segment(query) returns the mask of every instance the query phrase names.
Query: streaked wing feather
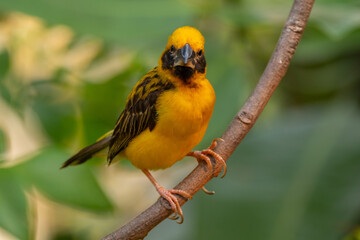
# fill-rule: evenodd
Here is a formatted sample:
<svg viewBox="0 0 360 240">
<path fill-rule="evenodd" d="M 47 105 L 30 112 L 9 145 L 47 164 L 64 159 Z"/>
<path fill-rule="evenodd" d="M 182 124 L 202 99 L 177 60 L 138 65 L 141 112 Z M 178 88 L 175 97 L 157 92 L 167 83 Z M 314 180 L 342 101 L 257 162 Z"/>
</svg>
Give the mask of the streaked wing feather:
<svg viewBox="0 0 360 240">
<path fill-rule="evenodd" d="M 108 159 L 109 164 L 111 163 L 112 159 L 124 149 L 126 148 L 132 139 L 148 128 L 151 132 L 156 125 L 157 119 L 156 103 L 158 98 L 163 92 L 174 88 L 174 85 L 166 79 L 159 77 L 157 73 L 157 68 L 154 68 L 137 83 L 128 97 L 126 105 L 124 110 L 119 117 L 114 130 L 110 144 Z"/>
</svg>

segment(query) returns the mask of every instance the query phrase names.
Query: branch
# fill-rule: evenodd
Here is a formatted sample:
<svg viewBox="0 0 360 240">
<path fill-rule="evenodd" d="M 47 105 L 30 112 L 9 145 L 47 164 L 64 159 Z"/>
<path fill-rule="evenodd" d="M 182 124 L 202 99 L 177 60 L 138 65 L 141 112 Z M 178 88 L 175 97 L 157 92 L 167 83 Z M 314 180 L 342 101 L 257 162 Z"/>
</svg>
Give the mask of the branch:
<svg viewBox="0 0 360 240">
<path fill-rule="evenodd" d="M 286 23 L 283 29 L 277 45 L 267 66 L 256 87 L 251 95 L 240 110 L 222 136 L 223 142 L 218 142 L 217 146 L 214 150 L 223 157 L 225 161 L 227 160 L 252 127 L 259 116 L 286 72 L 303 33 L 313 5 L 315 0 L 295 0 Z M 171 213 L 171 209 L 167 201 L 160 197 L 155 203 L 135 218 L 109 235 L 103 238 L 103 240 L 134 239 L 142 239 L 146 237 L 150 230 L 168 217 Z M 202 162 L 182 181 L 174 189 L 181 189 L 193 196 L 197 192 L 209 181 L 214 177 L 218 176 L 223 167 L 212 160 L 214 168 L 213 172 L 206 171 L 206 164 Z M 180 204 L 183 205 L 187 200 L 177 195 Z"/>
</svg>

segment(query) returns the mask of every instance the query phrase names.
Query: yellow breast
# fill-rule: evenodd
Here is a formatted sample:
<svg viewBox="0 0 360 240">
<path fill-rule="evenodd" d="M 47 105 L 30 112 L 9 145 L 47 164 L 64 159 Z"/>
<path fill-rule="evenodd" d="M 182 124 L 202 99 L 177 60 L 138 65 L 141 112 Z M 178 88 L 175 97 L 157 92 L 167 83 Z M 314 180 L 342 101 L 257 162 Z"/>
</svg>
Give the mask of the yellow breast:
<svg viewBox="0 0 360 240">
<path fill-rule="evenodd" d="M 155 128 L 150 132 L 148 129 L 133 139 L 124 151 L 124 155 L 137 167 L 143 169 L 156 169 L 169 167 L 180 160 L 200 142 L 204 135 L 209 121 L 212 114 L 215 101 L 215 94 L 213 88 L 206 78 L 198 80 L 195 87 L 189 87 L 181 85 L 177 86 L 175 90 L 165 92 L 159 97 L 156 107 L 158 114 L 158 119 Z"/>
<path fill-rule="evenodd" d="M 171 135 L 175 138 L 184 138 L 200 130 L 204 125 L 207 124 L 212 114 L 215 100 L 215 95 L 212 87 L 206 79 L 203 79 L 196 87 L 190 88 L 183 86 L 178 87 L 175 91 L 171 91 L 167 92 L 160 97 L 157 106 L 157 110 L 159 115 L 158 126 L 157 130 L 167 135 Z"/>
</svg>

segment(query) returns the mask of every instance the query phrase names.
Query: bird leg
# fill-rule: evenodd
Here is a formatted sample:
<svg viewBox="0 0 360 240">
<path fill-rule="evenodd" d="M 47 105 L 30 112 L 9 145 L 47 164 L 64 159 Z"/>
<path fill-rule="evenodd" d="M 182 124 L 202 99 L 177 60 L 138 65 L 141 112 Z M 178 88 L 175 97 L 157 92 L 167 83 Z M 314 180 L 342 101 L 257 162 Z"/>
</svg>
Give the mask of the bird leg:
<svg viewBox="0 0 360 240">
<path fill-rule="evenodd" d="M 212 150 L 216 147 L 217 143 L 217 141 L 224 141 L 224 140 L 220 138 L 217 138 L 213 140 L 212 143 L 209 148 L 205 149 L 201 151 L 193 151 L 188 153 L 187 156 L 195 157 L 196 158 L 198 162 L 203 161 L 205 161 L 208 167 L 208 168 L 213 169 L 212 164 L 210 158 L 206 155 L 210 155 L 213 156 L 216 161 L 222 165 L 224 169 L 223 174 L 221 177 L 222 179 L 226 174 L 227 168 L 225 162 L 221 156 Z M 214 192 L 210 192 L 203 187 L 202 190 L 206 193 L 214 194 L 212 193 Z"/>
<path fill-rule="evenodd" d="M 150 173 L 147 169 L 142 169 L 143 172 L 153 184 L 160 195 L 162 197 L 168 201 L 170 205 L 173 212 L 173 216 L 171 216 L 168 218 L 175 220 L 179 218 L 180 215 L 180 221 L 177 221 L 177 223 L 181 224 L 184 220 L 183 216 L 183 212 L 177 199 L 175 195 L 173 194 L 177 194 L 187 199 L 191 199 L 192 197 L 191 195 L 182 190 L 174 189 L 172 189 L 168 190 L 161 186 Z"/>
</svg>

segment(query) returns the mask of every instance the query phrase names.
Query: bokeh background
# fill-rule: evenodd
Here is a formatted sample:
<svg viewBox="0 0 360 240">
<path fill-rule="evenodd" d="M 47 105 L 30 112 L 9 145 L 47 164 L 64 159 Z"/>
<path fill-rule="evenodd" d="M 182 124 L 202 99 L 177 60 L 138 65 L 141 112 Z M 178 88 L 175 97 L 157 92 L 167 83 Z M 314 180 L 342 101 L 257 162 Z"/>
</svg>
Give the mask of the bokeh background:
<svg viewBox="0 0 360 240">
<path fill-rule="evenodd" d="M 81 166 L 60 170 L 61 163 L 82 147 L 93 142 L 112 128 L 123 107 L 127 95 L 137 80 L 155 66 L 171 32 L 178 27 L 188 25 L 197 27 L 205 35 L 208 78 L 215 88 L 217 99 L 215 110 L 206 135 L 198 149 L 208 146 L 213 138 L 220 136 L 253 89 L 270 57 L 293 1 L 279 0 L 191 0 L 168 1 L 156 0 L 119 1 L 73 0 L 52 1 L 46 0 L 0 0 L 0 240 L 27 239 L 45 240 L 86 239 L 100 239 L 138 214 L 158 198 L 156 191 L 143 174 L 124 160 L 107 168 L 102 158 L 94 159 Z M 190 239 L 305 240 L 360 239 L 360 103 L 360 3 L 356 0 L 317 0 L 308 25 L 286 76 L 253 129 L 228 161 L 228 175 L 223 179 L 214 179 L 207 185 L 208 189 L 217 191 L 213 197 L 200 192 L 183 207 L 185 220 L 181 226 L 167 219 L 149 234 L 148 239 Z M 197 165 L 195 159 L 185 159 L 169 169 L 153 173 L 159 182 L 167 187 L 172 187 Z"/>
</svg>

